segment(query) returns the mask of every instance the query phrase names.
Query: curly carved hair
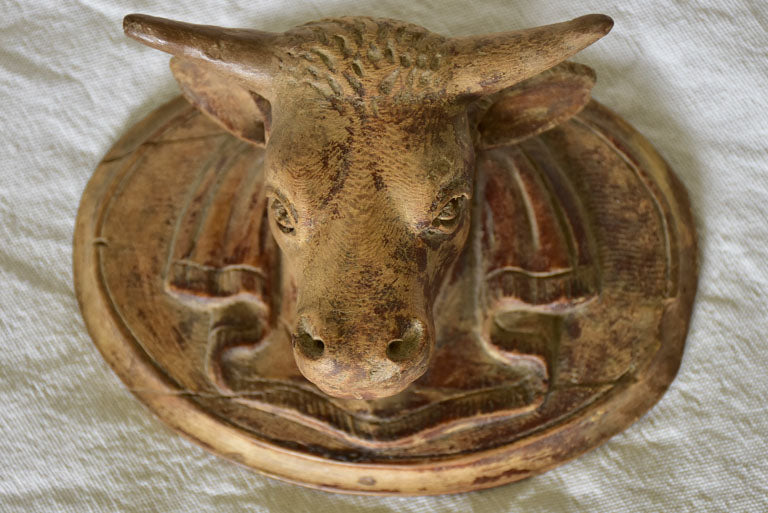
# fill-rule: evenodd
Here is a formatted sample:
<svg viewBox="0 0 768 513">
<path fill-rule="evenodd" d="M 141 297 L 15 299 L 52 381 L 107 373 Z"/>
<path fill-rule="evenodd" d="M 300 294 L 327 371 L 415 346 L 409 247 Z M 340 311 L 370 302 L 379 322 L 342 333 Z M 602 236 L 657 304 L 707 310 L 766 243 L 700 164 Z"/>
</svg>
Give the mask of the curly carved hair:
<svg viewBox="0 0 768 513">
<path fill-rule="evenodd" d="M 294 28 L 284 34 L 289 43 L 279 51 L 280 69 L 285 72 L 290 83 L 309 85 L 324 99 L 331 100 L 371 101 L 374 108 L 377 100 L 387 98 L 406 101 L 416 101 L 435 94 L 443 89 L 447 81 L 445 66 L 447 38 L 429 31 L 420 26 L 390 19 L 362 17 L 346 17 L 316 21 Z"/>
</svg>

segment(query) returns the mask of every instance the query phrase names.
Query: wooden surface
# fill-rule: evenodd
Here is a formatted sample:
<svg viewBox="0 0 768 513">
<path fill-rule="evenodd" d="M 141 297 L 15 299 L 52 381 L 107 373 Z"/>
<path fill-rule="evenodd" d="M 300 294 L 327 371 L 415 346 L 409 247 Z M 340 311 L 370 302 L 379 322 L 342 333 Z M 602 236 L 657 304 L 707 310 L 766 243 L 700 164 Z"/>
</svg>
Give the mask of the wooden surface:
<svg viewBox="0 0 768 513">
<path fill-rule="evenodd" d="M 342 399 L 373 400 L 397 395 L 427 372 L 437 344 L 436 306 L 451 280 L 452 269 L 471 265 L 460 261 L 472 226 L 483 214 L 471 210 L 476 173 L 475 150 L 530 137 L 571 117 L 587 103 L 595 75 L 587 68 L 561 62 L 600 38 L 613 27 L 610 17 L 590 14 L 567 22 L 498 34 L 448 38 L 400 20 L 350 17 L 314 21 L 281 33 L 197 25 L 134 13 L 123 20 L 127 36 L 174 55 L 170 66 L 187 100 L 229 132 L 265 150 L 251 159 L 262 159 L 262 176 L 233 173 L 220 185 L 210 176 L 202 178 L 197 203 L 212 198 L 209 188 L 224 190 L 202 220 L 194 211 L 178 227 L 177 255 L 170 264 L 170 284 L 179 294 L 193 290 L 201 297 L 233 296 L 242 287 L 258 300 L 234 312 L 217 310 L 215 315 L 253 316 L 240 322 L 259 330 L 271 329 L 268 316 L 278 317 L 291 333 L 293 356 L 299 371 L 325 394 Z M 509 375 L 481 372 L 489 382 L 524 379 L 526 386 L 510 408 L 534 404 L 545 376 Z M 548 247 L 550 235 L 565 245 L 570 234 L 546 229 L 533 241 L 540 258 L 575 250 L 573 246 Z M 464 303 L 456 318 L 477 316 L 486 305 L 471 295 L 448 300 Z M 567 273 L 571 262 L 554 259 L 544 272 Z M 282 275 L 278 293 L 274 275 L 275 246 L 279 247 Z M 224 380 L 224 368 L 215 364 L 210 371 Z M 560 215 L 555 205 L 544 214 L 551 220 Z M 550 289 L 566 282 L 556 279 L 543 281 Z M 430 399 L 419 396 L 409 403 L 415 407 Z M 481 359 L 465 365 L 493 366 Z M 477 284 L 464 284 L 457 289 L 476 290 Z M 471 330 L 472 319 L 465 319 L 463 331 Z M 249 379 L 249 370 L 232 379 Z M 235 158 L 222 149 L 220 159 Z"/>
<path fill-rule="evenodd" d="M 407 495 L 449 493 L 491 487 L 525 478 L 575 457 L 628 426 L 656 402 L 672 380 L 680 362 L 696 285 L 696 240 L 685 191 L 648 143 L 613 113 L 593 102 L 572 119 L 524 142 L 478 149 L 469 240 L 435 302 L 435 350 L 425 374 L 399 394 L 370 401 L 329 397 L 302 376 L 293 359 L 288 328 L 280 319 L 290 316 L 290 283 L 271 235 L 262 228 L 263 149 L 235 138 L 178 98 L 133 127 L 105 157 L 88 185 L 79 211 L 75 239 L 75 279 L 81 308 L 93 340 L 129 388 L 165 422 L 210 450 L 278 478 L 332 491 Z"/>
<path fill-rule="evenodd" d="M 130 388 L 167 422 L 212 450 L 277 477 L 325 489 L 365 493 L 416 494 L 457 492 L 499 485 L 541 472 L 589 449 L 632 422 L 658 399 L 677 371 L 696 284 L 695 236 L 684 191 L 652 148 L 624 122 L 589 98 L 596 73 L 565 59 L 610 31 L 611 18 L 595 14 L 539 28 L 485 36 L 446 38 L 405 22 L 360 17 L 320 20 L 279 34 L 195 25 L 132 14 L 124 20 L 127 35 L 174 55 L 170 66 L 189 104 L 176 99 L 136 126 L 105 157 L 84 194 L 74 241 L 77 293 L 94 340 Z"/>
</svg>

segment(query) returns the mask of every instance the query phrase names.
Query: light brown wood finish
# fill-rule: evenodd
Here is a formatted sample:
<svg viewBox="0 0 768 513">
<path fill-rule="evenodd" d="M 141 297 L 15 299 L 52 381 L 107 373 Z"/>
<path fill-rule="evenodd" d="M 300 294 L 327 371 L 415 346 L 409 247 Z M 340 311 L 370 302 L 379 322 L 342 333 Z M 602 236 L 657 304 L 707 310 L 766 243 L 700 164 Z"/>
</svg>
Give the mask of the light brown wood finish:
<svg viewBox="0 0 768 513">
<path fill-rule="evenodd" d="M 384 494 L 439 494 L 491 487 L 525 478 L 575 457 L 628 426 L 656 402 L 674 377 L 681 357 L 696 286 L 695 234 L 685 191 L 652 147 L 619 117 L 589 98 L 595 75 L 588 67 L 562 61 L 609 30 L 611 21 L 601 15 L 517 33 L 452 40 L 400 22 L 362 18 L 327 20 L 279 34 L 201 27 L 132 14 L 126 18 L 126 33 L 174 54 L 172 69 L 191 105 L 177 98 L 131 129 L 105 157 L 85 191 L 75 233 L 75 275 L 78 297 L 93 340 L 130 389 L 166 422 L 209 449 L 275 477 L 327 490 Z"/>
</svg>

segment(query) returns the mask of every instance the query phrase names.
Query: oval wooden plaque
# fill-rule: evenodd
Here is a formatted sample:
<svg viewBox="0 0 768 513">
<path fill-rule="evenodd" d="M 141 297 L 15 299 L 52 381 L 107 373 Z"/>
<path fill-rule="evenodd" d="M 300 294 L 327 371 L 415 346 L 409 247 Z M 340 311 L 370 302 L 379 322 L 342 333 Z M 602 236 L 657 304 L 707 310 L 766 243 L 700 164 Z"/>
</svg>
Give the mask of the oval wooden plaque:
<svg viewBox="0 0 768 513">
<path fill-rule="evenodd" d="M 399 395 L 370 401 L 332 398 L 302 377 L 293 360 L 288 331 L 279 319 L 292 307 L 291 291 L 269 232 L 262 225 L 260 149 L 235 138 L 178 97 L 132 128 L 107 154 L 87 186 L 78 214 L 73 250 L 77 295 L 91 336 L 107 361 L 136 396 L 169 425 L 207 449 L 273 477 L 329 491 L 371 494 L 416 495 L 460 492 L 502 485 L 540 473 L 591 449 L 628 426 L 660 399 L 679 367 L 695 291 L 697 274 L 695 234 L 685 190 L 651 146 L 625 122 L 594 101 L 568 122 L 524 142 L 485 150 L 479 155 L 473 215 L 479 219 L 449 285 L 436 304 L 437 347 L 428 372 Z M 533 271 L 517 264 L 532 233 L 519 227 L 524 215 L 508 205 L 528 205 L 529 222 L 556 232 L 572 265 L 567 272 Z M 475 307 L 480 290 L 496 307 L 478 318 Z M 481 253 L 494 264 L 478 275 L 476 262 Z M 254 244 L 259 246 L 258 262 L 248 260 Z"/>
</svg>

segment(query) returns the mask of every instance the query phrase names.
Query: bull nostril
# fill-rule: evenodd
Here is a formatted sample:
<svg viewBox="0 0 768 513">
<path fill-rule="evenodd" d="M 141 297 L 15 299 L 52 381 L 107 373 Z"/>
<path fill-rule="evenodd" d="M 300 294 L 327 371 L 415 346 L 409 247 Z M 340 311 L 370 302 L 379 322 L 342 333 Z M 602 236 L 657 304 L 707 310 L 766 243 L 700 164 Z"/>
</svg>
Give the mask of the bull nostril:
<svg viewBox="0 0 768 513">
<path fill-rule="evenodd" d="M 423 337 L 423 326 L 420 322 L 416 321 L 406 331 L 401 339 L 397 339 L 393 340 L 388 344 L 386 352 L 388 358 L 395 363 L 401 363 L 411 360 L 419 351 Z"/>
<path fill-rule="evenodd" d="M 321 357 L 324 352 L 325 346 L 322 340 L 314 338 L 306 332 L 302 331 L 294 336 L 295 345 L 304 356 L 310 359 L 315 360 Z"/>
<path fill-rule="evenodd" d="M 409 343 L 403 340 L 397 339 L 390 342 L 388 345 L 386 353 L 388 358 L 392 361 L 398 363 L 407 360 L 409 356 L 413 353 L 413 349 L 415 348 L 415 344 Z"/>
</svg>

